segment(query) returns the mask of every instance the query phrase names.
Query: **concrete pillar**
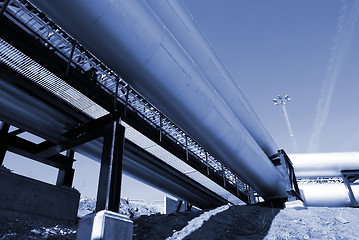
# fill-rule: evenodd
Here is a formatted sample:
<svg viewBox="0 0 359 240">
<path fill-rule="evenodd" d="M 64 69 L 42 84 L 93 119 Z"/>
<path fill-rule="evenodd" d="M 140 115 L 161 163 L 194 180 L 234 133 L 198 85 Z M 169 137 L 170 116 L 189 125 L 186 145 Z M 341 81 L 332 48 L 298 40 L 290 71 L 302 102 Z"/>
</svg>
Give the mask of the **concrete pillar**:
<svg viewBox="0 0 359 240">
<path fill-rule="evenodd" d="M 112 212 L 105 210 L 103 210 L 96 213 L 90 214 L 84 217 L 80 220 L 76 236 L 76 240 L 116 240 L 114 239 L 123 240 L 128 240 L 132 239 L 133 231 L 133 224 L 131 220 L 127 216 L 117 213 Z"/>
<path fill-rule="evenodd" d="M 7 123 L 0 121 L 0 166 L 2 165 L 4 160 L 7 149 L 7 136 L 9 129 L 10 126 Z"/>
</svg>

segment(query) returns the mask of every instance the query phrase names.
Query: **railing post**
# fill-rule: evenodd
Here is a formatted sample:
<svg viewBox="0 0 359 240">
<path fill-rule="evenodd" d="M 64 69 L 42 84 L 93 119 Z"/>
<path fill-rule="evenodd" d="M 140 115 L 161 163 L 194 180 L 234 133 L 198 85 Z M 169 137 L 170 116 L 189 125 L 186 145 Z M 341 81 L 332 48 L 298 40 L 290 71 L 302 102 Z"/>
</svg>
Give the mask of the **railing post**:
<svg viewBox="0 0 359 240">
<path fill-rule="evenodd" d="M 221 164 L 222 170 L 223 184 L 225 188 L 226 186 L 226 179 L 224 166 L 225 165 Z"/>
<path fill-rule="evenodd" d="M 128 115 L 127 114 L 128 103 L 129 101 L 130 87 L 128 84 L 126 87 L 126 96 L 125 103 L 124 116 Z"/>
<path fill-rule="evenodd" d="M 186 158 L 187 162 L 189 158 L 188 157 L 188 137 L 189 136 L 185 135 L 185 141 L 186 147 L 185 145 L 186 150 L 185 148 L 186 152 Z"/>
<path fill-rule="evenodd" d="M 160 133 L 160 137 L 159 141 L 162 142 L 162 133 L 163 129 L 162 131 L 163 125 L 163 118 L 161 113 L 160 116 L 160 127 L 159 131 Z"/>
<path fill-rule="evenodd" d="M 208 160 L 209 162 L 208 157 L 208 152 L 206 152 L 206 161 L 207 171 L 207 175 L 211 174 L 210 173 L 209 169 L 209 165 Z"/>
<path fill-rule="evenodd" d="M 119 80 L 120 82 L 119 77 L 116 76 L 115 78 L 116 80 L 114 96 L 114 111 L 117 111 L 118 92 L 119 82 Z"/>
<path fill-rule="evenodd" d="M 68 75 L 70 68 L 74 52 L 76 46 L 76 42 L 73 42 L 73 43 L 70 54 L 67 64 L 65 72 L 65 76 L 69 76 Z"/>
<path fill-rule="evenodd" d="M 239 177 L 235 176 L 236 190 L 237 196 L 239 196 L 239 189 L 238 178 Z"/>
</svg>

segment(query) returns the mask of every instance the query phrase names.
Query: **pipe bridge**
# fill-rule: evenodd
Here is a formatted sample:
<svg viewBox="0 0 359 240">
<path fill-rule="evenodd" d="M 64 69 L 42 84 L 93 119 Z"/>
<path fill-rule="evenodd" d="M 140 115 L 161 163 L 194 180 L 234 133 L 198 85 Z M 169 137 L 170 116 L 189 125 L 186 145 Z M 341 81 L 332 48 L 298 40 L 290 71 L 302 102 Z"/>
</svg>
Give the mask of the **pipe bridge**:
<svg viewBox="0 0 359 240">
<path fill-rule="evenodd" d="M 240 90 L 210 46 L 193 22 L 185 7 L 176 1 L 99 1 L 71 0 L 41 1 L 10 0 L 1 2 L 0 31 L 0 113 L 2 142 L 1 155 L 8 150 L 61 169 L 57 184 L 71 186 L 73 175 L 73 150 L 102 163 L 101 167 L 97 210 L 104 209 L 117 211 L 122 168 L 125 173 L 201 208 L 215 207 L 226 203 L 253 202 L 253 188 L 264 200 L 281 199 L 293 196 L 300 197 L 295 187 L 295 176 L 289 159 L 284 152 L 279 150 Z M 28 132 L 42 138 L 43 142 L 37 144 L 19 136 L 23 132 Z"/>
</svg>

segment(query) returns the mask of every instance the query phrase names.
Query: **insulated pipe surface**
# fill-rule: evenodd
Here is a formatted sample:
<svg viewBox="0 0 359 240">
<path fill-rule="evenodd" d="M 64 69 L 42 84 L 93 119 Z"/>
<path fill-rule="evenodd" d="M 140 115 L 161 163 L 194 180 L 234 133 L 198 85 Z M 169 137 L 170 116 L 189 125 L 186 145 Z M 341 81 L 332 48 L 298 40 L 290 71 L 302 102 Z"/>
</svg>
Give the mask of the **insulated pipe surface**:
<svg viewBox="0 0 359 240">
<path fill-rule="evenodd" d="M 120 0 L 116 1 L 110 0 L 77 1 L 63 0 L 44 1 L 32 0 L 32 2 L 47 14 L 58 24 L 71 34 L 102 61 L 129 82 L 135 89 L 186 132 L 251 186 L 265 199 L 288 197 L 285 185 L 285 176 L 281 175 L 241 123 L 213 86 L 209 84 L 204 74 L 189 55 L 163 24 L 146 2 L 138 1 Z M 231 87 L 224 82 L 222 87 Z"/>
<path fill-rule="evenodd" d="M 42 137 L 56 143 L 61 140 L 61 134 L 65 132 L 67 127 L 76 127 L 76 121 L 69 116 L 61 113 L 61 112 L 54 109 L 45 104 L 40 101 L 36 101 L 33 97 L 24 91 L 9 85 L 7 82 L 0 78 L 0 119 L 6 122 L 11 123 L 29 132 L 36 133 Z"/>
<path fill-rule="evenodd" d="M 299 184 L 299 188 L 303 191 L 306 202 L 308 206 L 321 207 L 351 207 L 351 202 L 347 190 L 344 184 Z M 359 199 L 359 185 L 351 185 L 352 190 L 354 195 L 357 200 Z"/>
<path fill-rule="evenodd" d="M 297 154 L 290 154 L 289 156 L 293 164 L 295 171 L 296 177 L 340 177 L 341 175 L 340 170 L 350 170 L 359 169 L 359 152 L 334 152 L 332 153 L 319 153 Z"/>
<path fill-rule="evenodd" d="M 148 0 L 147 2 L 162 21 L 162 23 L 172 34 L 194 61 L 211 86 L 218 92 L 230 109 L 243 125 L 268 157 L 277 153 L 278 148 L 274 141 L 267 131 L 255 112 L 241 91 L 239 86 L 233 79 L 207 40 L 193 21 L 191 15 L 182 3 L 176 0 L 166 1 L 168 0 Z"/>
</svg>

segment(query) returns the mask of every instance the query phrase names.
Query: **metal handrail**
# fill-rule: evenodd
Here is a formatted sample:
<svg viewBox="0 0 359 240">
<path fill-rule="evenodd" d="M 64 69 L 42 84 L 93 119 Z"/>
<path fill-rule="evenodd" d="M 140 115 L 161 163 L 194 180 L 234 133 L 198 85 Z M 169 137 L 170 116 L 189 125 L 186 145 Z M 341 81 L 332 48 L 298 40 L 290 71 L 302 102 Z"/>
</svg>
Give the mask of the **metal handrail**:
<svg viewBox="0 0 359 240">
<path fill-rule="evenodd" d="M 312 178 L 297 178 L 298 185 L 299 184 L 330 184 L 343 183 L 343 179 L 340 177 L 316 177 Z"/>
</svg>

